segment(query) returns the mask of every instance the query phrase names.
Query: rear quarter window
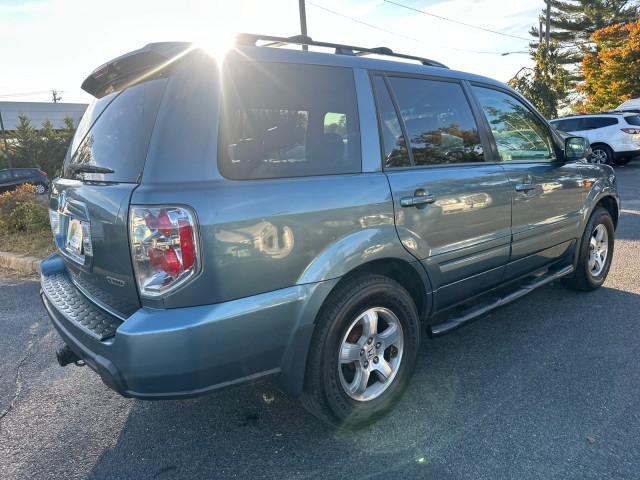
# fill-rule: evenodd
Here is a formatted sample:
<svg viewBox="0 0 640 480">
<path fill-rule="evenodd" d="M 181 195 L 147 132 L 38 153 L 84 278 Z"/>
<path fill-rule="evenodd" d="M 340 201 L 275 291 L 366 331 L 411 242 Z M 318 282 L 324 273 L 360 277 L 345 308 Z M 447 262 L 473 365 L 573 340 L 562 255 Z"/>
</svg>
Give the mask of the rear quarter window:
<svg viewBox="0 0 640 480">
<path fill-rule="evenodd" d="M 239 180 L 355 173 L 361 172 L 360 137 L 355 88 L 352 69 L 311 65 L 249 62 L 236 60 L 227 62 L 223 69 L 223 99 L 218 160 L 220 172 L 227 178 Z"/>
<path fill-rule="evenodd" d="M 640 116 L 627 116 L 629 117 L 625 117 L 626 122 L 630 125 L 636 126 L 640 126 Z"/>
<path fill-rule="evenodd" d="M 594 129 L 603 128 L 609 126 L 615 125 L 619 122 L 616 118 L 606 117 L 592 117 L 590 118 L 586 118 L 582 120 L 586 122 L 586 130 L 590 130 Z"/>
<path fill-rule="evenodd" d="M 94 102 L 89 108 L 82 120 L 72 143 L 70 156 L 65 163 L 64 176 L 70 178 L 74 174 L 72 166 L 77 165 L 87 165 L 108 168 L 114 171 L 108 174 L 84 173 L 80 174 L 83 179 L 90 180 L 130 183 L 137 182 L 143 169 L 150 137 L 152 132 L 158 110 L 167 82 L 167 78 L 159 78 L 140 83 L 118 93 L 112 94 Z"/>
</svg>

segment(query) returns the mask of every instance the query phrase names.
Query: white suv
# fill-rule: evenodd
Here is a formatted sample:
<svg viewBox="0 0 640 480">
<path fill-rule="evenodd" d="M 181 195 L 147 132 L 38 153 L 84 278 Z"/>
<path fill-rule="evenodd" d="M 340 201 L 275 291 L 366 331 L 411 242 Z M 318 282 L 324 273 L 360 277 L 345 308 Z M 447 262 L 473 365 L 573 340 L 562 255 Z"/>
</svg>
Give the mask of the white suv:
<svg viewBox="0 0 640 480">
<path fill-rule="evenodd" d="M 574 135 L 586 137 L 591 144 L 592 150 L 591 162 L 622 165 L 628 163 L 634 156 L 640 156 L 640 114 L 633 112 L 607 112 L 609 113 L 570 116 L 551 120 L 551 124 L 560 130 Z"/>
</svg>

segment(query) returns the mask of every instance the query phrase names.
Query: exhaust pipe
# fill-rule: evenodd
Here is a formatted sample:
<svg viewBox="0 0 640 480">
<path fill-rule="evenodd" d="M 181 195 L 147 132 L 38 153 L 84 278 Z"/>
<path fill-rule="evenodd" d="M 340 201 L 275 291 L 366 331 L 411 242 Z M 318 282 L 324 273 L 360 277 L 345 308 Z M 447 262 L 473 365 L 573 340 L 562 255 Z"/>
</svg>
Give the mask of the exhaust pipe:
<svg viewBox="0 0 640 480">
<path fill-rule="evenodd" d="M 84 363 L 80 357 L 67 345 L 65 345 L 56 351 L 56 357 L 59 365 L 63 367 L 69 364 L 73 363 L 77 365 L 83 365 Z"/>
</svg>

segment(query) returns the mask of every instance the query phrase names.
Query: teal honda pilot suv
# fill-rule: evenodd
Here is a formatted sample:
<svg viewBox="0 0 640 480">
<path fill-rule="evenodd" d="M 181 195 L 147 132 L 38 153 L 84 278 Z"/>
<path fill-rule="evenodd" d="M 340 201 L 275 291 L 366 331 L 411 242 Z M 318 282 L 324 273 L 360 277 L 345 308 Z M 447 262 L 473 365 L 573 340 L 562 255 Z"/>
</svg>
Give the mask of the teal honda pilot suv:
<svg viewBox="0 0 640 480">
<path fill-rule="evenodd" d="M 558 133 L 522 96 L 495 80 L 451 70 L 436 61 L 394 53 L 386 48 L 367 48 L 318 42 L 302 36 L 288 38 L 242 35 L 224 59 L 217 59 L 187 43 L 155 43 L 112 60 L 92 72 L 81 86 L 94 97 L 77 130 L 60 175 L 51 185 L 49 216 L 58 251 L 42 262 L 41 297 L 53 323 L 66 345 L 57 352 L 60 364 L 86 363 L 112 388 L 124 396 L 145 399 L 191 397 L 240 383 L 267 380 L 301 400 L 312 413 L 332 424 L 369 422 L 388 411 L 409 383 L 423 335 L 440 335 L 556 279 L 573 289 L 588 291 L 602 286 L 611 264 L 620 205 L 612 168 L 588 163 L 589 145 L 584 139 Z M 278 48 L 284 44 L 305 45 L 325 52 Z"/>
</svg>

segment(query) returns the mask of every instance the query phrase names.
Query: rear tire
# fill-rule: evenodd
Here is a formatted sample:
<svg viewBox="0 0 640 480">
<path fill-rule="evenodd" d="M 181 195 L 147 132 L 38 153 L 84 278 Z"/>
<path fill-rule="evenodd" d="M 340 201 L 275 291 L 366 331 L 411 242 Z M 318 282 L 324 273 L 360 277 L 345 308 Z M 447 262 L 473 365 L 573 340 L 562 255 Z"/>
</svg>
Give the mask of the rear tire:
<svg viewBox="0 0 640 480">
<path fill-rule="evenodd" d="M 611 165 L 613 158 L 613 153 L 611 149 L 606 145 L 599 144 L 592 147 L 592 153 L 589 162 L 596 164 L 604 164 Z"/>
<path fill-rule="evenodd" d="M 46 193 L 47 189 L 46 185 L 43 183 L 38 182 L 38 183 L 35 184 L 35 193 L 39 195 L 42 195 Z"/>
<path fill-rule="evenodd" d="M 308 355 L 304 390 L 301 400 L 306 409 L 323 421 L 335 426 L 346 425 L 362 425 L 376 420 L 388 412 L 399 399 L 406 388 L 414 369 L 419 349 L 421 328 L 417 310 L 409 293 L 397 282 L 381 275 L 363 275 L 352 278 L 333 292 L 320 312 Z"/>
<path fill-rule="evenodd" d="M 602 286 L 609 272 L 614 252 L 614 227 L 610 212 L 599 206 L 592 214 L 585 229 L 580 244 L 574 277 L 563 279 L 563 283 L 570 289 L 581 291 L 592 291 Z"/>
</svg>

